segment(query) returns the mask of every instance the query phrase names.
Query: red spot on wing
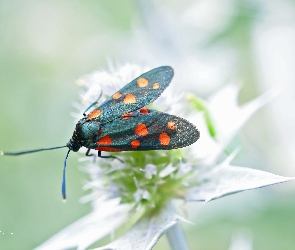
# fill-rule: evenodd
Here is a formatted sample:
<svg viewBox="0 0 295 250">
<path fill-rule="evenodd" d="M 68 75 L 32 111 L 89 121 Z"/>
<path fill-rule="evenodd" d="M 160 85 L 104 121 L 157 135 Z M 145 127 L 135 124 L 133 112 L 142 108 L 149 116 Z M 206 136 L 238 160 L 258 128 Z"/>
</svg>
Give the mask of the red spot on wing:
<svg viewBox="0 0 295 250">
<path fill-rule="evenodd" d="M 122 116 L 124 120 L 132 117 L 133 112 L 128 112 L 122 115 Z"/>
<path fill-rule="evenodd" d="M 141 108 L 140 111 L 141 114 L 148 114 L 149 112 L 147 108 Z"/>
<path fill-rule="evenodd" d="M 119 92 L 115 93 L 112 97 L 114 98 L 112 99 L 117 99 L 121 97 L 123 95 Z"/>
<path fill-rule="evenodd" d="M 142 88 L 142 87 L 146 87 L 148 84 L 148 80 L 145 78 L 139 78 L 137 81 L 137 85 Z"/>
<path fill-rule="evenodd" d="M 103 147 L 99 146 L 94 149 L 96 150 L 110 152 L 119 152 L 124 150 L 122 150 L 117 148 L 109 147 L 105 147 L 107 146 Z"/>
<path fill-rule="evenodd" d="M 134 149 L 139 147 L 140 145 L 140 141 L 138 140 L 133 140 L 133 142 L 132 140 L 130 144 L 133 149 L 134 147 Z"/>
<path fill-rule="evenodd" d="M 139 135 L 140 136 L 145 136 L 149 133 L 148 132 L 146 125 L 142 123 L 138 124 L 135 128 L 135 134 Z"/>
<path fill-rule="evenodd" d="M 88 118 L 94 118 L 99 116 L 102 112 L 101 110 L 96 110 L 92 111 L 92 112 L 88 114 Z"/>
<path fill-rule="evenodd" d="M 157 83 L 157 82 L 153 84 L 153 89 L 159 89 L 160 86 L 159 83 Z"/>
<path fill-rule="evenodd" d="M 132 94 L 127 94 L 124 98 L 123 102 L 126 104 L 129 104 L 137 102 L 136 101 L 136 97 Z"/>
<path fill-rule="evenodd" d="M 170 121 L 167 123 L 167 127 L 172 130 L 175 130 L 176 129 L 176 125 L 175 122 Z"/>
<path fill-rule="evenodd" d="M 161 145 L 165 146 L 169 145 L 171 139 L 169 135 L 168 134 L 164 132 L 165 133 L 161 133 L 159 136 L 159 140 Z"/>
<path fill-rule="evenodd" d="M 112 138 L 110 136 L 106 135 L 106 136 L 100 138 L 96 143 L 97 144 L 108 145 L 112 143 Z"/>
</svg>

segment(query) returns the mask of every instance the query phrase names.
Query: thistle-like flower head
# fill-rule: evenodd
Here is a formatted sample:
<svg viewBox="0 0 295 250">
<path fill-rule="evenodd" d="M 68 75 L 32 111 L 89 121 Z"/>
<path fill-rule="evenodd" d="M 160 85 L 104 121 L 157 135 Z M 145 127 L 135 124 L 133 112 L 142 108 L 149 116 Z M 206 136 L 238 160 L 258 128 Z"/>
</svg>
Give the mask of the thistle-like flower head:
<svg viewBox="0 0 295 250">
<path fill-rule="evenodd" d="M 185 99 L 185 95 L 173 92 L 173 81 L 168 89 L 152 104 L 152 108 L 186 118 L 197 126 L 201 133 L 201 137 L 199 141 L 187 148 L 163 151 L 145 151 L 123 152 L 113 154 L 122 160 L 98 158 L 94 162 L 92 157 L 84 157 L 80 159 L 83 170 L 89 174 L 90 178 L 89 182 L 85 185 L 85 189 L 90 190 L 90 194 L 83 198 L 83 202 L 92 202 L 93 212 L 68 227 L 39 247 L 39 249 L 62 249 L 74 247 L 84 249 L 116 230 L 125 228 L 123 235 L 100 249 L 151 249 L 165 232 L 183 219 L 174 210 L 171 202 L 175 199 L 181 199 L 186 202 L 191 201 L 208 201 L 238 192 L 281 182 L 293 179 L 279 176 L 253 169 L 231 166 L 230 163 L 237 151 L 232 151 L 228 157 L 226 153 L 228 143 L 252 114 L 273 96 L 272 92 L 267 93 L 241 107 L 237 105 L 238 88 L 234 85 L 229 85 L 217 93 L 206 102 L 193 95 Z M 103 102 L 129 82 L 147 70 L 137 65 L 128 64 L 117 69 L 112 69 L 108 72 L 104 71 L 97 71 L 78 80 L 78 84 L 84 89 L 81 95 L 82 103 L 75 106 L 79 109 L 79 115 L 74 115 L 77 119 L 86 108 L 100 96 L 99 102 Z M 217 161 L 219 155 L 225 156 L 223 160 Z"/>
</svg>

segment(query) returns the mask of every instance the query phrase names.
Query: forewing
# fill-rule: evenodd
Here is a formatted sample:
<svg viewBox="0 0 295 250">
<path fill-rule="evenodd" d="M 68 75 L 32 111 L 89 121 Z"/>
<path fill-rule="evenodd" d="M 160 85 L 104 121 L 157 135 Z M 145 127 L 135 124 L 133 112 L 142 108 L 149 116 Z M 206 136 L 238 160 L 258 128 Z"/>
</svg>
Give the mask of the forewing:
<svg viewBox="0 0 295 250">
<path fill-rule="evenodd" d="M 87 116 L 90 118 L 94 118 L 98 120 L 103 124 L 111 121 L 122 116 L 125 113 L 137 110 L 147 105 L 157 99 L 169 84 L 173 77 L 174 73 L 172 68 L 168 66 L 162 66 L 145 73 L 140 76 L 136 78 L 117 92 L 113 94 L 111 98 L 106 101 Z"/>
<path fill-rule="evenodd" d="M 125 116 L 115 120 L 114 121 L 103 126 L 101 134 L 96 138 L 96 142 L 91 145 L 92 148 L 102 151 L 126 151 L 149 150 L 166 150 L 184 147 L 189 145 L 197 141 L 199 137 L 199 132 L 193 124 L 182 118 L 158 111 L 145 109 L 146 111 L 144 114 L 140 113 L 135 116 Z"/>
</svg>

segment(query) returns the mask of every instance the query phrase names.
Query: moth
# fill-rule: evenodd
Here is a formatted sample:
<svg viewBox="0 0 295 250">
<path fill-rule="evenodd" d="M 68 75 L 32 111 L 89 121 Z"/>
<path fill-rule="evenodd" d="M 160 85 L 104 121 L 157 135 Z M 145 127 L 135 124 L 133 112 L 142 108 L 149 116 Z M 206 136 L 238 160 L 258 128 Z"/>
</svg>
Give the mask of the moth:
<svg viewBox="0 0 295 250">
<path fill-rule="evenodd" d="M 77 123 L 71 139 L 65 146 L 61 146 L 50 148 L 44 148 L 15 152 L 6 152 L 0 151 L 1 155 L 9 155 L 13 156 L 67 147 L 68 151 L 64 160 L 62 187 L 62 193 L 63 199 L 66 199 L 66 180 L 65 176 L 66 168 L 66 161 L 70 151 L 77 152 L 82 146 L 88 149 L 86 153 L 88 157 L 91 149 L 97 150 L 99 158 L 118 158 L 112 155 L 104 156 L 100 152 L 142 151 L 149 150 L 169 150 L 188 146 L 196 142 L 199 138 L 200 134 L 196 127 L 188 121 L 180 117 L 144 107 L 156 100 L 169 85 L 174 75 L 173 69 L 169 66 L 161 66 L 145 73 L 139 76 L 112 95 L 111 97 L 98 106 L 98 100 L 90 105 L 83 114 L 83 116 Z M 92 108 L 92 112 L 86 112 Z"/>
</svg>

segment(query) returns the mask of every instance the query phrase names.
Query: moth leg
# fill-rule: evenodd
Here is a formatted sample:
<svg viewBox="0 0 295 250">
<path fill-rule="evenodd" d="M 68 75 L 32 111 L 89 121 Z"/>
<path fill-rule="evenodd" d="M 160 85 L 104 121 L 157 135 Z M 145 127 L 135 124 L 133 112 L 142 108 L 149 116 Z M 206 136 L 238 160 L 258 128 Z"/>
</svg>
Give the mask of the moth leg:
<svg viewBox="0 0 295 250">
<path fill-rule="evenodd" d="M 96 160 L 96 155 L 92 154 L 89 154 L 89 153 L 91 149 L 89 148 L 88 147 L 86 154 L 84 155 L 89 156 L 93 156 L 93 162 L 97 161 Z"/>
<path fill-rule="evenodd" d="M 113 158 L 118 160 L 122 163 L 125 163 L 119 158 L 111 155 L 107 156 L 103 156 L 101 155 L 101 151 L 98 151 L 98 157 L 101 158 Z"/>
<path fill-rule="evenodd" d="M 89 156 L 93 156 L 93 154 L 89 154 L 90 150 L 92 149 L 88 148 L 86 154 L 84 155 Z"/>
<path fill-rule="evenodd" d="M 83 116 L 86 116 L 86 113 L 89 109 L 98 104 L 98 102 L 102 95 L 102 90 L 99 96 L 96 101 L 91 104 L 83 113 Z"/>
</svg>

